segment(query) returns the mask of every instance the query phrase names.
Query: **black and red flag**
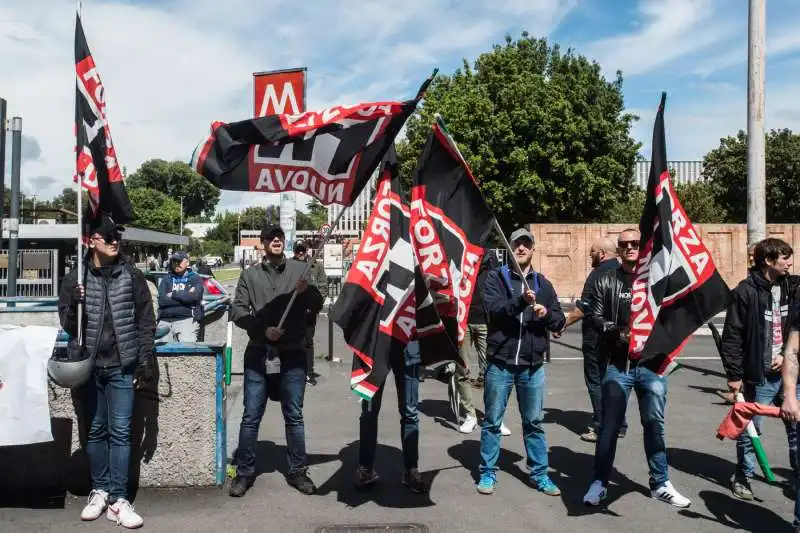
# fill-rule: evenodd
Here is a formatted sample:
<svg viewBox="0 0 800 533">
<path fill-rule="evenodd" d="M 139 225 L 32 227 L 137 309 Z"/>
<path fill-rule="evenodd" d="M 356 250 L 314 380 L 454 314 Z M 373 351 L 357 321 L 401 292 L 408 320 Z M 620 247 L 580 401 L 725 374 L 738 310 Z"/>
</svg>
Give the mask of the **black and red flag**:
<svg viewBox="0 0 800 533">
<path fill-rule="evenodd" d="M 422 85 L 414 100 L 364 103 L 351 106 L 337 106 L 321 111 L 310 111 L 294 115 L 288 114 L 273 115 L 230 123 L 214 122 L 210 135 L 195 149 L 192 158 L 192 167 L 219 188 L 226 190 L 273 192 L 296 191 L 315 197 L 324 205 L 336 204 L 350 206 L 366 185 L 409 116 L 413 113 L 430 82 L 430 78 Z"/>
<path fill-rule="evenodd" d="M 425 283 L 435 303 L 435 307 L 454 345 L 459 346 L 463 341 L 467 326 L 468 313 L 488 237 L 493 227 L 494 216 L 486 204 L 474 177 L 441 119 L 437 117 L 437 121 L 433 124 L 423 151 L 419 159 L 412 190 L 411 213 L 412 242 Z"/>
<path fill-rule="evenodd" d="M 697 329 L 728 306 L 731 291 L 717 270 L 711 255 L 680 203 L 671 182 L 667 162 L 664 123 L 664 112 L 666 93 L 663 93 L 655 121 L 652 146 L 651 166 L 646 195 L 646 200 L 639 227 L 641 232 L 640 253 L 632 292 L 629 353 L 630 359 L 646 363 L 660 374 L 667 374 L 673 369 L 684 344 Z"/>
<path fill-rule="evenodd" d="M 384 382 L 394 358 L 404 358 L 403 350 L 409 341 L 416 339 L 420 344 L 423 366 L 457 358 L 455 347 L 445 332 L 418 268 L 409 234 L 410 212 L 402 197 L 399 181 L 395 174 L 396 164 L 393 146 L 387 154 L 382 166 L 372 211 L 355 260 L 348 273 L 340 295 L 330 310 L 330 318 L 342 328 L 345 340 L 354 355 L 351 382 L 351 389 L 362 398 L 370 399 Z"/>
<path fill-rule="evenodd" d="M 76 158 L 76 173 L 74 180 L 79 181 L 89 195 L 91 216 L 97 216 L 101 213 L 109 215 L 119 224 L 129 223 L 133 217 L 133 209 L 126 190 L 123 177 L 112 140 L 106 113 L 106 99 L 104 88 L 83 31 L 80 15 L 76 14 L 75 36 L 76 103 L 75 112 Z"/>
</svg>

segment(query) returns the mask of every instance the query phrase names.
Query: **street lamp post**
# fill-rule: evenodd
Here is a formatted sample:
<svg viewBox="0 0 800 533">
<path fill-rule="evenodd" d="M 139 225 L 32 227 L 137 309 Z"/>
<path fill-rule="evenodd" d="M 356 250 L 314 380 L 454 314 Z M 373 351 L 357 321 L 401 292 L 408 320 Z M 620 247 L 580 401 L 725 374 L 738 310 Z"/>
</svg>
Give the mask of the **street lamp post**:
<svg viewBox="0 0 800 533">
<path fill-rule="evenodd" d="M 748 146 L 747 183 L 747 238 L 748 246 L 766 238 L 766 197 L 765 174 L 765 133 L 764 129 L 765 101 L 764 97 L 765 79 L 765 19 L 766 15 L 765 0 L 749 0 L 748 33 L 748 67 L 747 134 Z"/>
</svg>

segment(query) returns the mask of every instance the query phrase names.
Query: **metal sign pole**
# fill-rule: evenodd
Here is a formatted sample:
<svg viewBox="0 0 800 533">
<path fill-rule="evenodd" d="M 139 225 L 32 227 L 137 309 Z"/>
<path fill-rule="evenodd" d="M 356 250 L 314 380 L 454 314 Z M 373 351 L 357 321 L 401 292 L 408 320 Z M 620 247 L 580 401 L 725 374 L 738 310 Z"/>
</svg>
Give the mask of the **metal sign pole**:
<svg viewBox="0 0 800 533">
<path fill-rule="evenodd" d="M 18 253 L 19 209 L 20 178 L 22 131 L 22 119 L 18 117 L 13 117 L 11 122 L 12 140 L 11 186 L 9 233 L 7 296 L 12 297 L 17 297 Z"/>
</svg>

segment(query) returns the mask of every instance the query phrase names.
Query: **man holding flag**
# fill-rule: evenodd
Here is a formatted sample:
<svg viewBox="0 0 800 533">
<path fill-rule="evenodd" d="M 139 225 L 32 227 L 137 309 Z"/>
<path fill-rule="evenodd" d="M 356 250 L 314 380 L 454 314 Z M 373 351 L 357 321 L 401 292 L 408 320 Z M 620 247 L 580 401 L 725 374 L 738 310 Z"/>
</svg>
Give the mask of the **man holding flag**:
<svg viewBox="0 0 800 533">
<path fill-rule="evenodd" d="M 644 433 L 644 443 L 650 474 L 651 497 L 678 507 L 688 507 L 691 502 L 677 491 L 669 482 L 664 427 L 668 373 L 676 367 L 676 359 L 690 335 L 727 306 L 730 291 L 718 272 L 708 251 L 679 202 L 671 183 L 667 163 L 664 121 L 665 93 L 663 93 L 655 120 L 652 147 L 652 161 L 645 204 L 638 229 L 627 229 L 618 236 L 620 266 L 603 274 L 594 284 L 590 294 L 586 318 L 600 336 L 601 349 L 606 352 L 609 362 L 602 384 L 601 424 L 595 452 L 594 478 L 583 500 L 585 504 L 596 506 L 607 496 L 607 487 L 614 461 L 618 436 L 624 420 L 630 390 L 636 390 Z"/>
<path fill-rule="evenodd" d="M 650 485 L 652 497 L 679 507 L 688 507 L 691 503 L 673 487 L 668 479 L 664 422 L 668 379 L 645 365 L 628 360 L 632 290 L 634 281 L 636 264 L 639 258 L 640 235 L 638 230 L 628 229 L 619 234 L 618 251 L 621 262 L 620 266 L 603 274 L 595 283 L 590 294 L 586 319 L 600 335 L 600 347 L 609 362 L 603 382 L 600 429 L 596 447 L 593 483 L 584 497 L 584 503 L 595 506 L 606 497 L 606 489 L 613 466 L 619 433 L 625 419 L 628 397 L 633 388 L 636 392 L 644 433 L 644 442 L 650 474 Z"/>
</svg>

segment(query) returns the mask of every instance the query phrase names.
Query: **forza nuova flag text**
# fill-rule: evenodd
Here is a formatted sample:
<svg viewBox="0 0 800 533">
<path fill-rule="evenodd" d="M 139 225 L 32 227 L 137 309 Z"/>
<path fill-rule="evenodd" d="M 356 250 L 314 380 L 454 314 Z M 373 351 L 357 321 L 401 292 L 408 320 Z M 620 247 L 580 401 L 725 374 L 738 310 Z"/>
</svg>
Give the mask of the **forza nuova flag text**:
<svg viewBox="0 0 800 533">
<path fill-rule="evenodd" d="M 434 301 L 436 309 L 455 346 L 463 342 L 467 327 L 468 314 L 488 236 L 493 226 L 493 215 L 485 203 L 475 179 L 440 118 L 432 126 L 425 146 L 419 160 L 412 191 L 411 212 L 411 237 L 424 281 Z"/>
<path fill-rule="evenodd" d="M 106 100 L 105 91 L 84 34 L 79 13 L 76 17 L 75 42 L 76 97 L 75 118 L 76 152 L 76 170 L 75 181 L 80 181 L 82 187 L 88 191 L 92 213 L 95 217 L 101 212 L 108 214 L 119 224 L 129 223 L 133 217 L 133 210 L 124 183 L 123 177 L 112 140 L 106 113 Z"/>
<path fill-rule="evenodd" d="M 639 227 L 641 233 L 640 250 L 632 292 L 629 353 L 630 360 L 639 360 L 662 374 L 669 373 L 685 342 L 698 328 L 727 307 L 730 296 L 730 290 L 718 272 L 710 253 L 679 201 L 672 185 L 667 165 L 664 126 L 664 111 L 666 96 L 664 92 L 656 117 L 653 136 L 652 159 L 645 204 Z"/>
</svg>

